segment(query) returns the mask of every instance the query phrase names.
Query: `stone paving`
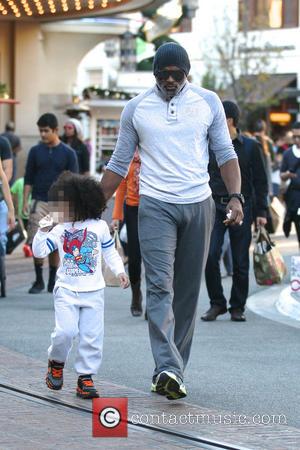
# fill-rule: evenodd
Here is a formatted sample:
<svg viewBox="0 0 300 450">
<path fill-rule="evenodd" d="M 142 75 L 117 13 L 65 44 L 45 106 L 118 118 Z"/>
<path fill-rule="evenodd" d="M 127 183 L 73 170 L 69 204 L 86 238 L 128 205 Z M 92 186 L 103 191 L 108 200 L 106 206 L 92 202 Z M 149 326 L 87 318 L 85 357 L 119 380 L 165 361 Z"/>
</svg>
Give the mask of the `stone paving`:
<svg viewBox="0 0 300 450">
<path fill-rule="evenodd" d="M 156 427 L 158 419 L 163 428 L 195 435 L 255 450 L 300 450 L 300 430 L 283 425 L 266 425 L 254 423 L 252 417 L 245 417 L 241 419 L 222 411 L 213 410 L 182 401 L 171 402 L 162 397 L 123 386 L 110 383 L 104 380 L 97 381 L 102 397 L 128 397 L 128 418 L 137 422 L 139 417 L 143 423 L 151 422 L 153 416 Z M 68 448 L 81 449 L 83 444 L 85 448 L 97 448 L 96 438 L 91 438 L 91 417 L 87 417 L 72 411 L 27 401 L 4 391 L 0 388 L 1 405 L 0 424 L 0 448 L 17 450 L 26 449 L 45 449 L 58 448 L 63 450 Z M 24 390 L 40 394 L 49 398 L 56 398 L 69 403 L 91 408 L 91 401 L 79 399 L 73 394 L 76 383 L 76 374 L 65 370 L 64 390 L 57 392 L 48 391 L 44 381 L 45 371 L 45 363 L 29 358 L 0 346 L 0 383 L 12 385 Z M 185 443 L 176 442 L 176 439 L 159 433 L 146 432 L 130 428 L 128 439 L 105 439 L 105 448 L 153 448 L 159 444 L 160 449 L 187 448 Z M 190 450 L 197 447 L 189 446 Z"/>
<path fill-rule="evenodd" d="M 100 438 L 92 438 L 91 417 L 57 407 L 27 400 L 17 395 L 4 393 L 0 391 L 1 414 L 0 419 L 0 448 L 4 450 L 69 450 L 97 449 L 101 446 L 107 449 L 123 448 L 132 450 L 139 449 L 152 449 L 159 448 L 163 450 L 173 449 L 178 450 L 187 449 L 186 444 L 178 442 L 174 439 L 159 435 L 152 431 L 146 432 L 130 429 L 128 438 L 106 438 L 105 442 Z M 200 447 L 189 446 L 190 450 Z"/>
<path fill-rule="evenodd" d="M 127 449 L 150 449 L 154 448 L 167 449 L 191 449 L 202 447 L 191 445 L 162 434 L 130 427 L 128 439 L 104 439 L 93 438 L 91 429 L 92 418 L 87 415 L 35 401 L 30 401 L 17 394 L 10 393 L 0 388 L 0 450 L 15 450 L 72 449 L 77 450 L 99 448 L 100 445 L 106 449 L 122 448 Z M 97 381 L 102 397 L 128 397 L 129 419 L 140 417 L 144 423 L 154 417 L 154 426 L 159 419 L 161 426 L 176 432 L 180 431 L 254 450 L 300 450 L 300 430 L 278 423 L 266 425 L 258 423 L 254 417 L 236 417 L 228 412 L 210 409 L 184 401 L 170 402 L 163 397 L 109 382 L 100 378 Z M 51 398 L 57 398 L 72 404 L 91 408 L 91 402 L 79 399 L 73 394 L 76 383 L 76 374 L 65 369 L 65 385 L 63 390 L 59 392 L 48 391 L 44 381 L 46 362 L 33 359 L 0 346 L 0 383 L 7 384 Z M 8 258 L 7 265 L 9 274 L 8 289 L 31 282 L 32 260 L 20 258 L 17 253 Z"/>
</svg>

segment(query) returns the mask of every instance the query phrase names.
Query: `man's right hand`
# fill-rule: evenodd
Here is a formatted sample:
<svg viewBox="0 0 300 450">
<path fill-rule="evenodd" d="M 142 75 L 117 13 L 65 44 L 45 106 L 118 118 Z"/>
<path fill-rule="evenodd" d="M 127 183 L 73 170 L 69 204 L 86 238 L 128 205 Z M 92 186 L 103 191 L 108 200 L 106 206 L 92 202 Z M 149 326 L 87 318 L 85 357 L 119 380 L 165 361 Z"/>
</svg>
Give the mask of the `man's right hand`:
<svg viewBox="0 0 300 450">
<path fill-rule="evenodd" d="M 104 194 L 107 201 L 111 198 L 114 193 L 123 179 L 123 177 L 116 173 L 108 169 L 107 168 L 100 183 L 101 186 Z"/>
</svg>

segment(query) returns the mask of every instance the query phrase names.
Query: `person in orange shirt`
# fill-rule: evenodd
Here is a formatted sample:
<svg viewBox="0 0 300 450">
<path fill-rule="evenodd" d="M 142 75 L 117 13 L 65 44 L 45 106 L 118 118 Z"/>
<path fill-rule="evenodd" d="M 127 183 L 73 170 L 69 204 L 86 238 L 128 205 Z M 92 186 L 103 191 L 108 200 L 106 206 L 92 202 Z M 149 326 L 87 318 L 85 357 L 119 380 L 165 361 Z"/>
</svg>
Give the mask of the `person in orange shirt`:
<svg viewBox="0 0 300 450">
<path fill-rule="evenodd" d="M 113 220 L 111 225 L 113 229 L 119 226 L 120 221 L 123 221 L 125 214 L 125 221 L 127 229 L 128 264 L 129 277 L 132 291 L 131 312 L 133 316 L 142 316 L 142 308 L 141 275 L 141 256 L 138 232 L 138 217 L 139 195 L 139 178 L 141 161 L 138 152 L 136 150 L 128 172 L 127 177 L 123 179 L 116 192 L 115 202 L 112 216 Z M 125 209 L 124 206 L 124 199 L 125 201 Z"/>
</svg>

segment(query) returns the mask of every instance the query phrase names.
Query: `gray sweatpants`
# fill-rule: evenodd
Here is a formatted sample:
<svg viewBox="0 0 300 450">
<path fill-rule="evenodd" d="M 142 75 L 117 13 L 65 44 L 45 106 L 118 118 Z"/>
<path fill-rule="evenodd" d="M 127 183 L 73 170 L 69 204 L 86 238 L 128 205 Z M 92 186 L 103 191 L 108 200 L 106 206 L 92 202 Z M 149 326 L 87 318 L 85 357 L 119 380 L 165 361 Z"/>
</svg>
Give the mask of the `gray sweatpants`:
<svg viewBox="0 0 300 450">
<path fill-rule="evenodd" d="M 139 207 L 139 234 L 141 251 L 146 273 L 147 297 L 147 310 L 150 339 L 155 365 L 154 376 L 164 370 L 169 370 L 183 380 L 183 373 L 189 358 L 195 324 L 196 311 L 202 273 L 205 266 L 208 252 L 211 232 L 214 221 L 215 209 L 214 203 L 211 197 L 201 203 L 185 204 L 172 204 L 164 202 L 145 196 L 141 196 Z"/>
</svg>

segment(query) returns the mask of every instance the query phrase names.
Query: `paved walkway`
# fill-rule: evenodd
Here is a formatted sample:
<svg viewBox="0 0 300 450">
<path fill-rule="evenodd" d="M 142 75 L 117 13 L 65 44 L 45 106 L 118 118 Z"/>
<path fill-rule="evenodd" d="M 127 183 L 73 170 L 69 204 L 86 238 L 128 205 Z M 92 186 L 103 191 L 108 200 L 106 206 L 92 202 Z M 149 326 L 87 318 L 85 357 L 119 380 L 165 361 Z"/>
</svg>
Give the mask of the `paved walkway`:
<svg viewBox="0 0 300 450">
<path fill-rule="evenodd" d="M 100 380 L 99 384 L 101 395 L 105 397 L 128 397 L 129 419 L 151 424 L 151 417 L 155 417 L 154 426 L 161 417 L 163 428 L 200 436 L 250 449 L 267 450 L 300 450 L 300 430 L 284 425 L 273 424 L 269 425 L 259 424 L 259 418 L 247 417 L 237 417 L 224 411 L 213 410 L 182 401 L 171 402 L 162 397 Z M 77 413 L 34 401 L 29 401 L 15 394 L 9 394 L 0 388 L 1 407 L 0 422 L 0 448 L 16 450 L 31 449 L 69 449 L 98 448 L 100 444 L 107 448 L 151 449 L 158 446 L 162 449 L 186 448 L 179 442 L 162 434 L 129 428 L 129 435 L 127 439 L 105 439 L 105 445 L 102 437 L 101 444 L 91 436 L 91 418 Z M 64 390 L 57 392 L 49 391 L 44 382 L 45 364 L 7 349 L 0 347 L 0 383 L 13 385 L 19 388 L 51 398 L 57 398 L 72 404 L 91 408 L 91 401 L 77 398 L 74 394 L 76 379 L 75 373 L 65 370 Z M 186 424 L 181 424 L 184 417 Z M 189 445 L 190 450 L 195 447 Z"/>
<path fill-rule="evenodd" d="M 239 416 L 231 411 L 208 408 L 201 404 L 193 404 L 193 399 L 190 395 L 187 401 L 170 402 L 159 396 L 144 391 L 131 388 L 99 378 L 96 383 L 100 388 L 101 396 L 110 397 L 129 397 L 129 419 L 140 417 L 142 422 L 152 421 L 151 417 L 155 418 L 155 426 L 160 418 L 164 428 L 200 436 L 254 450 L 300 450 L 300 430 L 286 425 L 283 417 Z M 0 387 L 0 450 L 17 450 L 72 449 L 77 450 L 99 448 L 100 444 L 105 449 L 190 449 L 201 447 L 179 441 L 175 438 L 151 431 L 145 431 L 130 427 L 128 439 L 106 439 L 92 438 L 92 420 L 89 416 L 37 401 L 30 401 L 18 394 L 9 393 Z M 45 360 L 30 357 L 2 346 L 0 350 L 0 383 L 12 385 L 53 398 L 58 398 L 75 405 L 91 406 L 91 401 L 86 401 L 76 398 L 73 391 L 76 384 L 76 374 L 70 370 L 65 370 L 65 385 L 62 391 L 55 393 L 48 390 L 44 382 L 45 370 Z M 8 258 L 8 290 L 13 301 L 21 305 L 24 286 L 28 286 L 32 280 L 31 260 L 24 259 L 17 253 Z M 30 301 L 36 302 L 39 315 L 45 321 L 47 305 L 37 297 Z M 260 291 L 262 296 L 270 292 L 275 299 L 273 288 Z M 220 331 L 222 325 L 221 321 L 212 325 Z M 184 424 L 180 423 L 182 418 L 191 418 Z M 17 335 L 19 326 L 16 322 L 15 332 Z M 12 310 L 3 308 L 2 314 Z M 232 328 L 234 337 L 236 332 L 237 328 Z M 32 324 L 28 323 L 28 333 Z M 198 374 L 200 384 L 202 374 Z M 121 367 L 126 371 L 132 368 Z M 166 419 L 170 418 L 170 423 L 166 423 Z M 216 391 L 221 388 L 216 385 Z M 227 392 L 229 397 L 233 392 Z M 134 329 L 128 327 L 129 332 Z M 27 306 L 25 301 L 23 308 Z M 49 337 L 47 329 L 47 341 Z"/>
</svg>

